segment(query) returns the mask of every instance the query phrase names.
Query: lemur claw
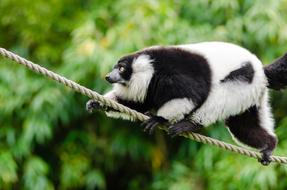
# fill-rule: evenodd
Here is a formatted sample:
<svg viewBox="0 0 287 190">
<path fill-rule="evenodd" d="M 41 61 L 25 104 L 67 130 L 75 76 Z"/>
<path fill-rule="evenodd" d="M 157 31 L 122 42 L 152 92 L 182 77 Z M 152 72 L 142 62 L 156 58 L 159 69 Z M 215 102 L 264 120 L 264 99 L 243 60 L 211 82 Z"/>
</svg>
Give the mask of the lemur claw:
<svg viewBox="0 0 287 190">
<path fill-rule="evenodd" d="M 145 112 L 144 114 L 150 117 L 152 117 L 154 115 L 149 111 Z"/>
<path fill-rule="evenodd" d="M 140 124 L 145 126 L 144 131 L 144 132 L 148 132 L 151 135 L 154 131 L 157 126 L 166 122 L 167 120 L 161 117 L 157 116 L 152 116 L 151 118 L 143 122 L 144 123 Z"/>
<path fill-rule="evenodd" d="M 203 128 L 203 126 L 199 124 L 197 124 L 187 120 L 183 120 L 175 124 L 170 126 L 168 129 L 168 134 L 171 135 L 172 138 L 178 135 L 182 134 L 186 132 L 196 132 L 201 129 Z"/>
<path fill-rule="evenodd" d="M 92 99 L 90 99 L 86 104 L 86 110 L 90 113 L 92 113 L 94 109 L 104 109 L 104 107 L 98 102 Z"/>
</svg>

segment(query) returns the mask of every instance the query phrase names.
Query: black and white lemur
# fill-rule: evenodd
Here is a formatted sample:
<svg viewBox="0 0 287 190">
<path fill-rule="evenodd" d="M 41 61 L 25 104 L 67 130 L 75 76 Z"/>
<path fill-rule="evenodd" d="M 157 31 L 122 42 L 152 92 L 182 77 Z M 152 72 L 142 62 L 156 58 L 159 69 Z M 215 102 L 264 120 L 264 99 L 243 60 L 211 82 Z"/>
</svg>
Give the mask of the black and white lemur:
<svg viewBox="0 0 287 190">
<path fill-rule="evenodd" d="M 274 123 L 269 103 L 268 88 L 281 89 L 287 84 L 287 54 L 268 66 L 264 68 L 260 60 L 248 50 L 233 44 L 221 42 L 205 42 L 195 44 L 171 46 L 156 46 L 122 57 L 106 77 L 107 81 L 113 84 L 113 89 L 104 96 L 143 113 L 153 111 L 153 115 L 145 124 L 145 130 L 152 132 L 158 124 L 169 124 L 168 132 L 173 136 L 190 131 L 194 132 L 219 120 L 225 120 L 230 132 L 235 139 L 251 147 L 259 149 L 262 153 L 261 163 L 267 166 L 270 162 L 270 156 L 277 143 L 277 138 L 274 132 Z M 127 116 L 110 109 L 106 109 L 106 113 L 110 116 L 127 118 Z M 87 104 L 87 110 L 99 108 L 99 104 L 91 99 Z"/>
</svg>

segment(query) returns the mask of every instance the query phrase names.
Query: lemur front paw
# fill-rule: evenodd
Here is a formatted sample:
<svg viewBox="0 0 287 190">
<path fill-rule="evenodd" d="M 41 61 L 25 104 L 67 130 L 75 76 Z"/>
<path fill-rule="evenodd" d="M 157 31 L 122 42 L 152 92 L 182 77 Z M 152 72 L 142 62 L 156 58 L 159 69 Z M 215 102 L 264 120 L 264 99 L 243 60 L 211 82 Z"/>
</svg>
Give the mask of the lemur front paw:
<svg viewBox="0 0 287 190">
<path fill-rule="evenodd" d="M 94 112 L 93 111 L 93 110 L 98 109 L 106 110 L 105 109 L 105 107 L 103 106 L 98 102 L 92 99 L 90 99 L 86 104 L 86 110 L 90 113 Z"/>
<path fill-rule="evenodd" d="M 183 120 L 173 125 L 168 128 L 168 134 L 172 136 L 173 137 L 177 136 L 178 135 L 182 134 L 186 132 L 196 132 L 203 128 L 203 126 L 199 124 L 191 122 L 192 121 L 185 120 Z"/>
<path fill-rule="evenodd" d="M 146 120 L 141 124 L 145 126 L 144 131 L 144 132 L 148 132 L 151 135 L 154 131 L 157 126 L 161 124 L 163 124 L 167 122 L 167 120 L 162 117 L 158 116 L 151 116 L 150 119 Z"/>
</svg>

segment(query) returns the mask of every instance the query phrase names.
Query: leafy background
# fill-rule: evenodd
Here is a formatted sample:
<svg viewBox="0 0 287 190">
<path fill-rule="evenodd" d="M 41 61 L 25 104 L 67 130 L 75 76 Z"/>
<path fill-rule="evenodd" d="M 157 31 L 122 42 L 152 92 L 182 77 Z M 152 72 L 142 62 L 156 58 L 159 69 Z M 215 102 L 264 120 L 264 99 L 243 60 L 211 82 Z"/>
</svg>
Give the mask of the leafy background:
<svg viewBox="0 0 287 190">
<path fill-rule="evenodd" d="M 231 153 L 181 138 L 170 139 L 164 132 L 158 131 L 152 136 L 145 134 L 139 124 L 126 121 L 110 119 L 100 112 L 89 114 L 85 111 L 85 102 L 89 99 L 5 59 L 0 58 L 0 189 L 41 189 L 45 190 L 58 189 L 153 189 L 157 190 L 214 189 L 287 189 L 287 166 L 275 164 L 266 167 L 262 166 L 254 159 Z M 119 57 L 133 51 L 156 44 L 178 44 L 212 40 L 228 41 L 239 44 L 249 49 L 260 57 L 265 64 L 270 62 L 287 51 L 287 0 L 215 0 L 163 0 L 159 1 L 151 0 L 104 0 L 48 0 L 31 1 L 27 0 L 0 0 L 0 45 L 101 93 L 106 91 L 111 87 L 102 79 Z M 275 154 L 287 155 L 287 91 L 272 93 L 272 103 L 278 128 L 276 130 L 280 140 Z M 218 123 L 201 133 L 229 142 L 233 142 L 222 123 Z"/>
</svg>

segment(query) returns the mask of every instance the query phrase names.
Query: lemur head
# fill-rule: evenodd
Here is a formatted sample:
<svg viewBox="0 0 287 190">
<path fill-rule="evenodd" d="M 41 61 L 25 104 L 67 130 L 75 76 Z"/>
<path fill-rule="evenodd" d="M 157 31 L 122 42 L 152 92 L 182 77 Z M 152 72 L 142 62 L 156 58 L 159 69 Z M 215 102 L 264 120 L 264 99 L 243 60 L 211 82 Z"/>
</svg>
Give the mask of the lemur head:
<svg viewBox="0 0 287 190">
<path fill-rule="evenodd" d="M 114 67 L 112 71 L 106 76 L 106 80 L 114 85 L 114 89 L 118 96 L 126 100 L 134 101 L 139 102 L 143 102 L 145 99 L 150 81 L 154 73 L 153 60 L 149 54 L 143 51 L 139 52 L 133 54 L 122 57 Z"/>
</svg>

